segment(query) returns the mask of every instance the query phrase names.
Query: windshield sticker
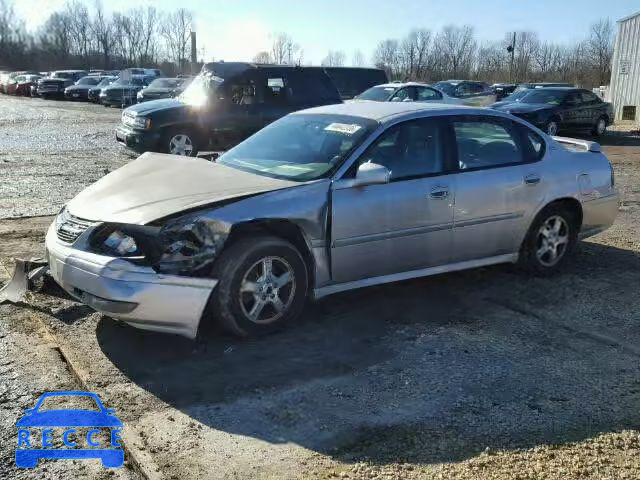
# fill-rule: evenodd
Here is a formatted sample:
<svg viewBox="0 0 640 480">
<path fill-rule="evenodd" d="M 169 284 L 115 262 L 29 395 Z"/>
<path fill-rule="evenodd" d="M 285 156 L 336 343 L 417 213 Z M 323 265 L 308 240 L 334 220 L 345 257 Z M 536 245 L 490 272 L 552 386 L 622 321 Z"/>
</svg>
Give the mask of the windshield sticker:
<svg viewBox="0 0 640 480">
<path fill-rule="evenodd" d="M 362 127 L 360 125 L 354 124 L 333 123 L 324 128 L 324 131 L 340 133 L 348 135 L 352 135 L 359 131 Z"/>
</svg>

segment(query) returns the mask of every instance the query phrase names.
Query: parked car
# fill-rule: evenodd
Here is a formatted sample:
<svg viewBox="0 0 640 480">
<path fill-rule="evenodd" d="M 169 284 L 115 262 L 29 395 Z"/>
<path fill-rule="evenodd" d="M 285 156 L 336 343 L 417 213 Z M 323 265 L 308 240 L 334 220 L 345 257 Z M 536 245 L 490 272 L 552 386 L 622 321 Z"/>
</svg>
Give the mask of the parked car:
<svg viewBox="0 0 640 480">
<path fill-rule="evenodd" d="M 149 78 L 141 75 L 130 75 L 126 76 L 121 76 L 111 84 L 103 88 L 99 94 L 100 102 L 105 106 L 120 106 L 135 104 L 137 95 L 140 90 L 149 83 Z"/>
<path fill-rule="evenodd" d="M 490 86 L 496 95 L 497 102 L 504 98 L 512 94 L 516 89 L 518 85 L 516 84 L 497 83 Z"/>
<path fill-rule="evenodd" d="M 488 84 L 483 82 L 459 80 L 449 80 L 435 83 L 432 86 L 453 98 L 460 100 L 462 104 L 470 106 L 486 106 L 496 102 L 496 95 Z"/>
<path fill-rule="evenodd" d="M 16 83 L 15 87 L 14 94 L 20 96 L 31 96 L 32 87 L 37 86 L 38 79 L 42 78 L 38 75 L 28 74 L 26 75 L 20 75 L 15 78 Z"/>
<path fill-rule="evenodd" d="M 15 79 L 17 76 L 30 74 L 35 74 L 38 72 L 28 71 L 16 71 L 10 72 L 4 74 L 0 76 L 0 92 L 7 94 L 10 86 L 12 91 L 16 88 L 16 83 Z"/>
<path fill-rule="evenodd" d="M 513 114 L 525 120 L 551 135 L 555 135 L 560 131 L 585 131 L 597 136 L 603 135 L 614 118 L 612 104 L 603 101 L 591 91 L 583 89 L 564 87 L 550 87 L 531 90 L 516 102 L 508 103 L 491 107 L 497 110 Z"/>
<path fill-rule="evenodd" d="M 199 150 L 210 148 L 221 150 L 230 148 L 273 121 L 293 111 L 314 106 L 341 102 L 339 92 L 322 69 L 290 66 L 275 66 L 230 62 L 205 64 L 202 72 L 178 98 L 151 101 L 129 107 L 122 113 L 122 124 L 116 129 L 116 139 L 125 146 L 137 152 L 154 151 L 190 156 L 195 156 Z"/>
<path fill-rule="evenodd" d="M 113 83 L 118 78 L 115 76 L 105 76 L 101 78 L 100 82 L 96 85 L 90 88 L 87 93 L 87 97 L 88 101 L 95 103 L 100 103 L 100 94 L 103 88 L 105 88 Z"/>
<path fill-rule="evenodd" d="M 342 100 L 352 99 L 366 90 L 376 85 L 384 84 L 388 82 L 387 74 L 383 69 L 371 68 L 349 67 L 316 67 L 324 70 L 333 82 L 340 94 Z"/>
<path fill-rule="evenodd" d="M 68 86 L 64 91 L 64 95 L 67 100 L 82 100 L 87 101 L 89 91 L 92 87 L 96 87 L 104 77 L 96 75 L 88 75 L 80 79 L 72 85 Z"/>
<path fill-rule="evenodd" d="M 87 76 L 87 72 L 83 70 L 60 70 L 52 73 L 50 77 L 42 78 L 38 82 L 37 94 L 43 98 L 56 97 L 62 98 L 67 87 L 72 85 L 81 78 Z"/>
<path fill-rule="evenodd" d="M 151 100 L 155 100 L 163 98 L 171 98 L 181 94 L 189 83 L 188 79 L 172 78 L 157 78 L 137 93 L 137 102 L 140 103 Z"/>
<path fill-rule="evenodd" d="M 403 102 L 431 102 L 453 104 L 462 104 L 463 100 L 452 97 L 437 89 L 429 85 L 415 82 L 393 82 L 372 87 L 355 97 L 355 101 Z"/>
<path fill-rule="evenodd" d="M 148 153 L 97 181 L 68 203 L 47 232 L 46 245 L 53 279 L 67 292 L 97 310 L 140 328 L 195 337 L 200 326 L 216 321 L 228 331 L 239 336 L 264 334 L 290 323 L 300 315 L 308 297 L 319 298 L 342 291 L 399 280 L 500 263 L 517 263 L 526 270 L 544 276 L 555 272 L 565 264 L 578 238 L 590 236 L 611 226 L 619 208 L 612 167 L 596 142 L 551 138 L 520 119 L 494 110 L 432 104 L 385 102 L 354 102 L 299 111 L 280 119 L 217 158 L 215 162 Z"/>
<path fill-rule="evenodd" d="M 526 95 L 532 90 L 544 88 L 563 87 L 574 87 L 574 85 L 563 83 L 557 83 L 544 82 L 540 83 L 529 83 L 519 84 L 513 92 L 508 96 L 501 99 L 491 106 L 497 106 L 513 102 L 517 102 Z"/>
</svg>

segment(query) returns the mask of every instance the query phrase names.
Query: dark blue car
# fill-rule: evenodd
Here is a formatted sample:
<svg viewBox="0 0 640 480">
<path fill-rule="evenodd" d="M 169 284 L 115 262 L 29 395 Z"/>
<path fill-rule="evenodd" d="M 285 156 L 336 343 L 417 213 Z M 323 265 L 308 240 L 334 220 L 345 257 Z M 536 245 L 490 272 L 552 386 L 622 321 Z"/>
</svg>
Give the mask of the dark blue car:
<svg viewBox="0 0 640 480">
<path fill-rule="evenodd" d="M 104 467 L 113 468 L 122 466 L 124 459 L 124 454 L 121 446 L 114 439 L 119 439 L 119 432 L 123 425 L 121 421 L 116 417 L 114 409 L 106 409 L 96 394 L 88 392 L 76 391 L 47 392 L 40 397 L 34 408 L 25 410 L 25 414 L 16 424 L 19 430 L 18 447 L 25 446 L 29 448 L 17 448 L 15 454 L 16 466 L 24 468 L 31 468 L 36 466 L 40 458 L 75 459 L 100 458 Z M 74 433 L 73 427 L 106 427 L 111 429 L 111 448 L 71 448 L 65 449 L 41 448 L 32 448 L 31 441 L 35 443 L 41 437 L 35 437 L 31 440 L 27 428 L 48 428 L 61 427 L 69 429 L 65 431 L 64 440 L 65 445 L 73 447 L 76 443 L 68 441 L 67 432 Z M 100 410 L 65 409 L 38 411 L 45 399 L 49 397 L 59 397 L 62 396 L 86 396 L 94 399 Z M 87 436 L 87 442 L 93 446 L 92 433 L 100 430 L 90 430 Z M 45 448 L 45 432 L 43 429 L 42 442 Z"/>
</svg>

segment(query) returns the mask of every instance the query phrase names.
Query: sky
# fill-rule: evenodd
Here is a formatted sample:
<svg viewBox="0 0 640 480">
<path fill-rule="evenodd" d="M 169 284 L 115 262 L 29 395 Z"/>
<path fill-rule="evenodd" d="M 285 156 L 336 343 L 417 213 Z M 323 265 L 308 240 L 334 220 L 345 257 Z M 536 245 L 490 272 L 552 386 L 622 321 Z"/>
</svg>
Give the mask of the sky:
<svg viewBox="0 0 640 480">
<path fill-rule="evenodd" d="M 101 0 L 107 11 L 120 11 L 139 6 L 153 5 L 160 10 L 170 11 L 178 5 L 191 11 L 194 15 L 199 47 L 204 47 L 205 60 L 250 61 L 259 50 L 268 50 L 274 32 L 286 32 L 304 49 L 304 63 L 319 63 L 330 49 L 345 51 L 348 64 L 356 50 L 362 51 L 368 61 L 379 41 L 389 38 L 401 38 L 413 28 L 425 28 L 435 31 L 448 24 L 471 24 L 479 41 L 501 40 L 508 31 L 536 30 L 542 40 L 569 42 L 585 37 L 592 22 L 607 16 L 615 21 L 640 10 L 639 0 L 535 0 L 528 2 L 517 0 L 397 0 L 390 2 L 366 0 L 179 0 Z M 28 29 L 35 30 L 47 19 L 50 14 L 64 5 L 67 0 L 13 0 L 16 13 L 24 20 Z"/>
</svg>

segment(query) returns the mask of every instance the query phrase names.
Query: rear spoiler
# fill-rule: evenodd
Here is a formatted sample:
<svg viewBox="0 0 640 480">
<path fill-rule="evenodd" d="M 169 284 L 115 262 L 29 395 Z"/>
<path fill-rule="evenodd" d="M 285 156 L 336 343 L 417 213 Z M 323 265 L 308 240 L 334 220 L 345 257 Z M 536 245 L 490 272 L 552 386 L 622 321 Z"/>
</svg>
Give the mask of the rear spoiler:
<svg viewBox="0 0 640 480">
<path fill-rule="evenodd" d="M 554 136 L 553 139 L 558 142 L 562 144 L 569 145 L 576 147 L 581 147 L 585 149 L 585 151 L 597 153 L 601 152 L 601 146 L 599 143 L 585 140 L 563 137 Z"/>
</svg>

